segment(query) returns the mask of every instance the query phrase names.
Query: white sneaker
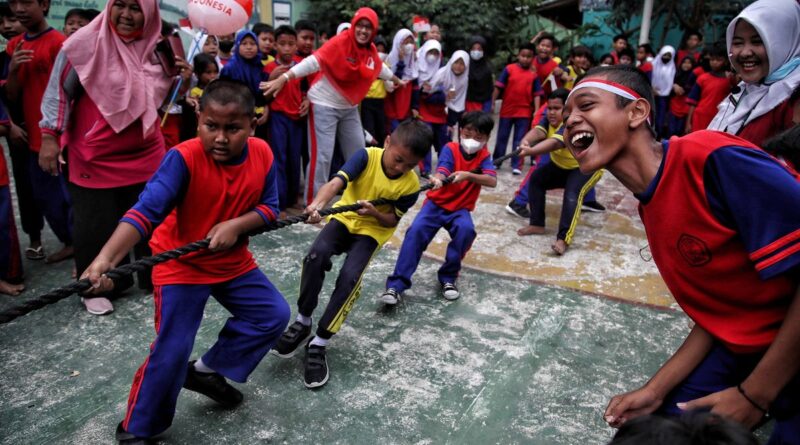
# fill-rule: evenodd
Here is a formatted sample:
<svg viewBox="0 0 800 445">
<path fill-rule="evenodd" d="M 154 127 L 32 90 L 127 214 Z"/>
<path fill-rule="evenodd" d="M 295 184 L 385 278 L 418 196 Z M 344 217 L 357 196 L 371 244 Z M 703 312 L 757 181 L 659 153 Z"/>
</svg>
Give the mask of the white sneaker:
<svg viewBox="0 0 800 445">
<path fill-rule="evenodd" d="M 512 175 L 517 176 L 521 175 L 522 173 L 522 172 L 520 169 L 516 168 L 513 169 L 512 170 Z"/>
<path fill-rule="evenodd" d="M 442 283 L 442 294 L 444 298 L 450 301 L 456 300 L 461 296 L 456 286 L 452 283 Z"/>
<path fill-rule="evenodd" d="M 380 297 L 380 299 L 384 304 L 391 305 L 396 305 L 400 300 L 400 296 L 396 290 L 392 288 L 388 288 Z"/>
<path fill-rule="evenodd" d="M 97 315 L 105 315 L 109 314 L 113 312 L 114 308 L 111 302 L 107 298 L 103 297 L 93 297 L 95 298 L 82 297 L 81 299 L 87 310 L 90 314 Z"/>
</svg>

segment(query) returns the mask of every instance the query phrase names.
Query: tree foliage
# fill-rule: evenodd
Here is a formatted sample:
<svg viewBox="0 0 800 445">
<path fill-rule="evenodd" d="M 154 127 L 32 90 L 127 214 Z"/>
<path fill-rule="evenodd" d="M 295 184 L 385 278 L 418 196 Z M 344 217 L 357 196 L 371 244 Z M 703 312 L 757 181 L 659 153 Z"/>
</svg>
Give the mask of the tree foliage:
<svg viewBox="0 0 800 445">
<path fill-rule="evenodd" d="M 403 28 L 411 29 L 412 19 L 415 15 L 425 16 L 442 28 L 445 51 L 450 52 L 456 49 L 464 49 L 471 35 L 481 35 L 489 41 L 488 53 L 492 54 L 496 52 L 512 52 L 531 36 L 526 36 L 525 28 L 527 17 L 540 0 L 418 0 L 405 1 L 373 0 L 310 0 L 313 20 L 324 30 L 333 31 L 340 22 L 349 22 L 357 8 L 368 5 L 377 12 L 380 19 L 380 34 L 384 36 L 390 44 L 395 32 Z"/>
</svg>

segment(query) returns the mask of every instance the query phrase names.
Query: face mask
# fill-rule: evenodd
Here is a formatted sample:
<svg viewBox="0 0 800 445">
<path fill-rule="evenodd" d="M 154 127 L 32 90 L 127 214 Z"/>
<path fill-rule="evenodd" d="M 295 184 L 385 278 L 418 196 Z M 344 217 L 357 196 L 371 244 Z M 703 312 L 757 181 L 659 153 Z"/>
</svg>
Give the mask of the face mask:
<svg viewBox="0 0 800 445">
<path fill-rule="evenodd" d="M 478 60 L 482 59 L 484 54 L 483 51 L 477 50 L 472 50 L 474 51 L 470 51 L 470 56 L 472 59 L 477 61 Z"/>
<path fill-rule="evenodd" d="M 413 53 L 414 49 L 415 51 L 415 46 L 413 43 L 409 43 L 404 45 L 404 51 L 406 55 Z"/>
<path fill-rule="evenodd" d="M 232 50 L 235 43 L 236 42 L 223 40 L 219 42 L 219 49 L 224 53 L 228 53 Z"/>
<path fill-rule="evenodd" d="M 484 143 L 470 138 L 462 138 L 460 142 L 462 147 L 467 154 L 473 154 L 480 150 L 484 145 Z"/>
<path fill-rule="evenodd" d="M 438 56 L 430 54 L 426 56 L 426 59 L 427 63 L 432 64 L 436 64 L 434 63 L 438 62 Z"/>
</svg>

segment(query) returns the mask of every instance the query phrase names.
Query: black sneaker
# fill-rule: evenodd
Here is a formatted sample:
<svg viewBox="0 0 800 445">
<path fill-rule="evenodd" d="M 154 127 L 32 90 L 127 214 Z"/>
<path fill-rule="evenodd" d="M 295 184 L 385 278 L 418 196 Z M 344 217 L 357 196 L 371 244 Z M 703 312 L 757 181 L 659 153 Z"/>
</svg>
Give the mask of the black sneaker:
<svg viewBox="0 0 800 445">
<path fill-rule="evenodd" d="M 517 216 L 521 218 L 530 219 L 530 212 L 527 206 L 518 204 L 513 198 L 505 208 L 508 213 L 512 215 Z"/>
<path fill-rule="evenodd" d="M 400 299 L 400 295 L 394 288 L 389 288 L 380 296 L 380 300 L 385 304 L 393 306 L 399 303 Z"/>
<path fill-rule="evenodd" d="M 306 326 L 298 321 L 296 321 L 291 325 L 290 325 L 277 341 L 275 347 L 271 350 L 271 354 L 275 355 L 281 358 L 289 358 L 295 355 L 298 351 L 299 347 L 307 341 L 312 334 L 312 325 Z"/>
<path fill-rule="evenodd" d="M 203 394 L 216 402 L 226 407 L 231 408 L 241 403 L 243 399 L 242 393 L 228 383 L 224 377 L 218 373 L 201 373 L 194 368 L 195 361 L 189 361 L 187 376 L 182 388 Z"/>
<path fill-rule="evenodd" d="M 115 434 L 115 438 L 120 445 L 148 445 L 156 443 L 148 438 L 137 437 L 130 433 L 124 430 L 122 426 L 122 421 L 117 426 Z"/>
<path fill-rule="evenodd" d="M 321 387 L 326 384 L 329 378 L 329 372 L 327 364 L 325 347 L 321 346 L 308 344 L 306 347 L 306 352 L 304 378 L 304 383 L 306 387 L 312 389 Z"/>
<path fill-rule="evenodd" d="M 597 213 L 606 211 L 606 207 L 596 201 L 589 201 L 583 203 L 581 209 L 587 212 L 595 212 Z"/>
<path fill-rule="evenodd" d="M 451 301 L 456 300 L 460 297 L 460 293 L 454 283 L 442 283 L 442 296 L 446 299 Z"/>
</svg>

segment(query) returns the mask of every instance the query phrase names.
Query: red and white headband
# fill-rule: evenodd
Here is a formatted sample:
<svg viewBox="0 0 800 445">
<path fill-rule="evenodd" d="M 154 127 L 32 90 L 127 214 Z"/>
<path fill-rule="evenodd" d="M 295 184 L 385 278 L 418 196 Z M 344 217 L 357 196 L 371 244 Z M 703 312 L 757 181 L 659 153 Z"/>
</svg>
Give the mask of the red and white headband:
<svg viewBox="0 0 800 445">
<path fill-rule="evenodd" d="M 641 98 L 641 96 L 633 90 L 620 84 L 603 79 L 592 78 L 581 82 L 574 86 L 568 97 L 572 95 L 577 91 L 581 89 L 591 87 L 600 89 L 630 100 L 635 100 Z"/>
</svg>

